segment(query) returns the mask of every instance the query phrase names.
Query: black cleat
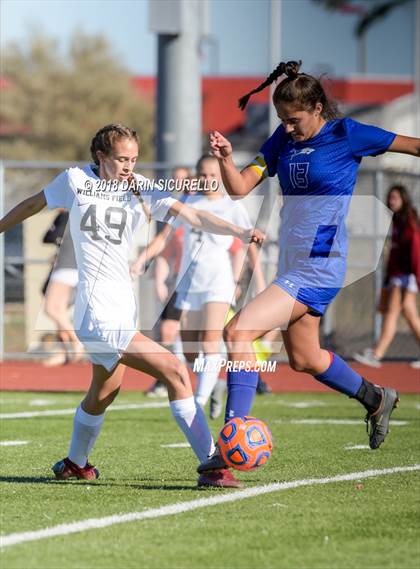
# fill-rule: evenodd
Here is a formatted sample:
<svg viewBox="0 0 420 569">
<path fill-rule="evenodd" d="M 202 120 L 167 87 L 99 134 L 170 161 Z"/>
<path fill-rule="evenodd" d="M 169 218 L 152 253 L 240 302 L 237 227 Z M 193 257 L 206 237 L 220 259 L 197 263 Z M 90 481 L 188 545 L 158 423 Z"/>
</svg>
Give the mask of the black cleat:
<svg viewBox="0 0 420 569">
<path fill-rule="evenodd" d="M 272 389 L 270 388 L 266 382 L 264 382 L 259 376 L 258 381 L 257 387 L 256 389 L 256 393 L 260 395 L 269 394 L 273 393 L 272 392 Z"/>
<path fill-rule="evenodd" d="M 389 431 L 389 423 L 392 412 L 398 406 L 399 400 L 398 392 L 391 388 L 382 388 L 382 400 L 377 410 L 371 414 L 367 413 L 365 420 L 369 437 L 369 445 L 372 450 L 377 449 L 384 442 L 385 438 Z"/>
<path fill-rule="evenodd" d="M 197 468 L 197 472 L 200 474 L 210 471 L 224 469 L 228 468 L 220 453 L 219 448 L 218 450 L 217 446 L 215 451 L 207 460 L 200 464 Z"/>
</svg>

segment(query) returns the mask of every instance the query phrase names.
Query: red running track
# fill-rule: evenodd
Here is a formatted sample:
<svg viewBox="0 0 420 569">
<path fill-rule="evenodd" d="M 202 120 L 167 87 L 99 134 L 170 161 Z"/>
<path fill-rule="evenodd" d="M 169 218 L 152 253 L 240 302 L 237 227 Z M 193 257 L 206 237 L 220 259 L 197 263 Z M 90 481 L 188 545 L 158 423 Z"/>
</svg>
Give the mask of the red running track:
<svg viewBox="0 0 420 569">
<path fill-rule="evenodd" d="M 86 363 L 66 365 L 52 368 L 48 368 L 37 362 L 23 362 L 7 361 L 0 364 L 0 390 L 5 391 L 86 391 L 90 382 L 90 364 Z M 401 393 L 420 393 L 420 370 L 413 369 L 406 363 L 393 363 L 385 363 L 380 369 L 367 367 L 356 363 L 352 364 L 353 368 L 363 376 L 375 383 L 386 386 L 393 387 Z M 267 382 L 274 392 L 326 392 L 330 390 L 307 374 L 294 372 L 287 364 L 279 364 L 275 372 L 271 373 L 262 373 L 263 379 Z M 122 389 L 128 391 L 144 391 L 153 383 L 153 379 L 145 374 L 127 368 L 124 379 Z"/>
</svg>

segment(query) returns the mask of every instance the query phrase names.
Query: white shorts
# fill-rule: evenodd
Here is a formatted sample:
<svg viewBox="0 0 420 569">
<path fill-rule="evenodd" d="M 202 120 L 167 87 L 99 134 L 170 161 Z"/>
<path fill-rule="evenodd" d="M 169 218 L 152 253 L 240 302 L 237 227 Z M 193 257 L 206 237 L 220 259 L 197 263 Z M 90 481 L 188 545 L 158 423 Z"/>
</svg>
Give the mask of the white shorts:
<svg viewBox="0 0 420 569">
<path fill-rule="evenodd" d="M 404 275 L 400 275 L 390 278 L 389 284 L 389 288 L 394 287 L 398 287 L 404 289 L 409 292 L 416 293 L 418 292 L 418 287 L 416 277 L 414 274 Z"/>
<path fill-rule="evenodd" d="M 234 304 L 234 290 L 230 289 L 222 291 L 208 291 L 191 293 L 187 291 L 177 291 L 176 301 L 175 305 L 177 309 L 192 311 L 200 311 L 204 305 L 210 302 L 218 302 L 230 305 Z"/>
<path fill-rule="evenodd" d="M 85 348 L 88 356 L 92 363 L 102 366 L 110 371 L 115 367 L 137 332 L 137 312 L 134 294 L 131 288 L 108 285 L 104 287 L 96 285 L 91 292 L 88 286 L 81 285 L 78 289 L 75 306 L 75 332 Z"/>
<path fill-rule="evenodd" d="M 60 268 L 54 270 L 51 274 L 50 278 L 50 282 L 57 282 L 65 284 L 72 287 L 76 287 L 78 282 L 78 270 L 69 268 Z"/>
</svg>

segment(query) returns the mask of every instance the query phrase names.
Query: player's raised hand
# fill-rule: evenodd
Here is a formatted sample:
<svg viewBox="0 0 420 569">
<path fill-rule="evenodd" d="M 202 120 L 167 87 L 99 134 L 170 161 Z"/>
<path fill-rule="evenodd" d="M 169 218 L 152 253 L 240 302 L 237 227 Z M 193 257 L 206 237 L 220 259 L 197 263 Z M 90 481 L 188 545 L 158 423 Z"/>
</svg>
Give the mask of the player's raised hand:
<svg viewBox="0 0 420 569">
<path fill-rule="evenodd" d="M 244 242 L 249 243 L 255 243 L 261 245 L 264 241 L 266 237 L 266 235 L 261 231 L 257 229 L 249 229 L 244 235 L 242 239 Z"/>
<path fill-rule="evenodd" d="M 232 145 L 220 132 L 216 131 L 212 131 L 209 136 L 211 151 L 213 155 L 217 158 L 226 158 L 232 154 Z"/>
</svg>

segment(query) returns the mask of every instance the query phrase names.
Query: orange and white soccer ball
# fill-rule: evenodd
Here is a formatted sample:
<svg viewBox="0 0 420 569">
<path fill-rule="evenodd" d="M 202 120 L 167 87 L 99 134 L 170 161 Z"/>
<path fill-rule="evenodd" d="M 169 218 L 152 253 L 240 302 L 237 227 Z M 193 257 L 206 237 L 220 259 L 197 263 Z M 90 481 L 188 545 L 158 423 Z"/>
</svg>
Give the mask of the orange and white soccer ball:
<svg viewBox="0 0 420 569">
<path fill-rule="evenodd" d="M 271 456 L 273 447 L 271 432 L 266 424 L 261 420 L 251 417 L 247 417 L 241 418 L 237 417 L 232 419 L 226 423 L 219 434 L 218 445 L 222 456 L 226 464 L 234 469 L 246 471 L 253 470 L 265 464 Z"/>
</svg>

